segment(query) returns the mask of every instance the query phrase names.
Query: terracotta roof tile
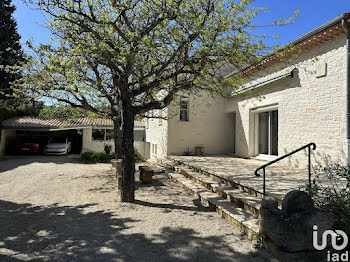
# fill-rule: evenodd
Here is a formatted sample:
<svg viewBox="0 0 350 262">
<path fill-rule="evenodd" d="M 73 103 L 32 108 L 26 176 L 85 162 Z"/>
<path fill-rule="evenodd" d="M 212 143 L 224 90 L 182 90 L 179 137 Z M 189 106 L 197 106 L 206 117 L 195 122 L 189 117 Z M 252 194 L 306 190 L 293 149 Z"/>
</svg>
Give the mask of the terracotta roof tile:
<svg viewBox="0 0 350 262">
<path fill-rule="evenodd" d="M 85 127 L 94 126 L 105 127 L 109 127 L 113 126 L 113 122 L 111 119 L 97 118 L 78 118 L 74 119 L 62 118 L 50 118 L 28 117 L 17 117 L 6 120 L 2 123 L 2 127 L 10 129 L 11 128 L 16 129 L 14 128 L 24 129 L 28 128 L 33 129 L 55 129 L 68 128 Z M 135 127 L 144 127 L 145 125 L 143 121 L 135 120 Z"/>
</svg>

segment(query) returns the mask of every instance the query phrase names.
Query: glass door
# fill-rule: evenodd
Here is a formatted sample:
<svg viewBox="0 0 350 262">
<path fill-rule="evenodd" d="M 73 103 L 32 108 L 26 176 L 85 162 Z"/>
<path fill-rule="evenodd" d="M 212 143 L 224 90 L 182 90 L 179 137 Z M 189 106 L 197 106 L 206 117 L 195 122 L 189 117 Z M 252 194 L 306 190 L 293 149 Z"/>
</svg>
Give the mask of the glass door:
<svg viewBox="0 0 350 262">
<path fill-rule="evenodd" d="M 261 154 L 274 155 L 278 156 L 278 110 L 274 110 L 274 111 L 263 112 L 258 114 L 258 153 Z"/>
</svg>

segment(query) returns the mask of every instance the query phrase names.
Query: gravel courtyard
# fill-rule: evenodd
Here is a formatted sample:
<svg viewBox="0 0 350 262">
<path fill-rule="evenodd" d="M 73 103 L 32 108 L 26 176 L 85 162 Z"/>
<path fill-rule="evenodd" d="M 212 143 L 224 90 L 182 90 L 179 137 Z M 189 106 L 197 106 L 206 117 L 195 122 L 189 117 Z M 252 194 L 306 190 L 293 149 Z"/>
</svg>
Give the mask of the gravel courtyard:
<svg viewBox="0 0 350 262">
<path fill-rule="evenodd" d="M 142 185 L 137 182 L 136 203 L 130 204 L 120 202 L 110 164 L 83 164 L 77 159 L 60 156 L 22 156 L 0 160 L 0 261 L 204 261 L 270 261 L 269 256 L 255 249 L 252 242 L 246 239 L 243 235 L 215 213 L 201 206 L 197 200 L 163 175 L 159 175 L 151 185 Z"/>
</svg>

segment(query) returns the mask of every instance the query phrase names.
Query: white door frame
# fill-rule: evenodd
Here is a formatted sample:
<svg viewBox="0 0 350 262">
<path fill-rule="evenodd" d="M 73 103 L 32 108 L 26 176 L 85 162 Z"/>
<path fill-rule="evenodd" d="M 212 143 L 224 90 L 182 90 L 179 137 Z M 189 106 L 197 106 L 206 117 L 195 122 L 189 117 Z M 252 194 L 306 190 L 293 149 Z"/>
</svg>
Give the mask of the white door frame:
<svg viewBox="0 0 350 262">
<path fill-rule="evenodd" d="M 268 112 L 277 110 L 278 112 L 278 104 L 273 104 L 275 105 L 272 105 L 261 107 L 254 109 L 251 111 L 254 115 L 254 155 L 258 157 L 260 156 L 265 157 L 271 158 L 275 158 L 278 156 L 272 155 L 271 154 L 271 117 L 269 113 L 269 115 L 268 122 L 269 120 L 268 127 L 268 133 L 269 131 L 268 140 L 268 154 L 259 154 L 259 113 Z"/>
</svg>

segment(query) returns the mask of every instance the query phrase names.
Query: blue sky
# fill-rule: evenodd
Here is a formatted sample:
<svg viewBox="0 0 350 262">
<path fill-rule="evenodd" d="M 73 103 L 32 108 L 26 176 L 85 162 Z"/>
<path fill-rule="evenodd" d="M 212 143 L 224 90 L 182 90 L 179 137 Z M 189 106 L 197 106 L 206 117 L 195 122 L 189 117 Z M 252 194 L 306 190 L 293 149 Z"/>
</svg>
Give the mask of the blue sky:
<svg viewBox="0 0 350 262">
<path fill-rule="evenodd" d="M 260 29 L 271 35 L 275 35 L 279 34 L 282 36 L 276 41 L 282 44 L 288 43 L 293 40 L 319 26 L 339 15 L 350 10 L 350 0 L 294 0 L 290 1 L 284 0 L 257 0 L 254 5 L 267 7 L 271 10 L 267 13 L 261 13 L 259 17 L 256 19 L 256 23 L 262 25 L 266 24 L 270 21 L 282 18 L 287 18 L 293 15 L 295 10 L 300 9 L 300 13 L 298 18 L 293 24 L 281 27 L 273 27 Z M 45 24 L 45 20 L 43 16 L 40 12 L 29 8 L 19 0 L 13 0 L 13 4 L 17 7 L 15 14 L 15 18 L 18 24 L 18 30 L 22 38 L 23 47 L 26 49 L 24 45 L 25 41 L 31 38 L 33 39 L 35 43 L 49 43 L 50 32 L 43 26 Z"/>
</svg>

